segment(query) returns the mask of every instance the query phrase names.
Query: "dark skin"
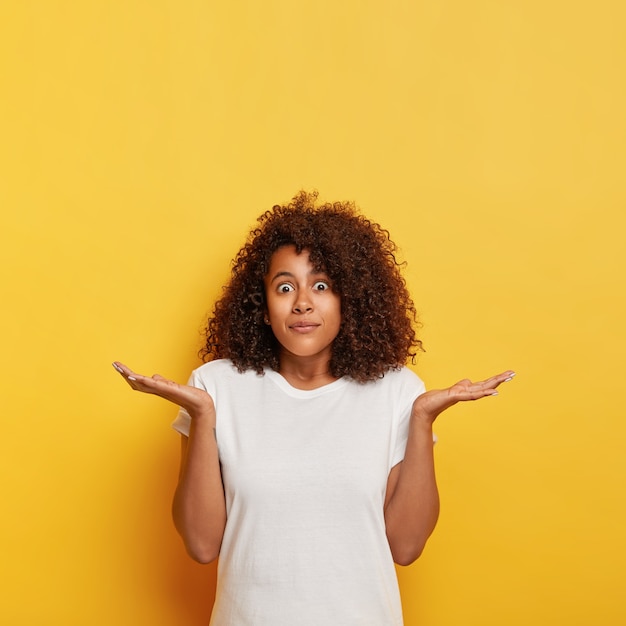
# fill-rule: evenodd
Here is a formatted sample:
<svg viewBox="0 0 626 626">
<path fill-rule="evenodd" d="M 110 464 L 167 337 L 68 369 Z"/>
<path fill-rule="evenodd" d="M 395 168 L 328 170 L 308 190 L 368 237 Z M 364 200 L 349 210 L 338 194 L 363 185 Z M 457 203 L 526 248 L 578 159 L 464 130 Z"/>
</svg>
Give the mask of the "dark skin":
<svg viewBox="0 0 626 626">
<path fill-rule="evenodd" d="M 292 386 L 302 389 L 318 389 L 336 379 L 329 372 L 333 344 L 341 324 L 341 298 L 332 290 L 332 280 L 313 266 L 306 250 L 298 253 L 294 246 L 289 245 L 278 249 L 273 255 L 265 281 L 266 308 L 265 323 L 270 325 L 279 345 L 279 372 Z M 512 379 L 514 372 L 506 371 L 482 381 L 474 382 L 464 379 L 445 389 L 431 390 L 420 395 L 413 404 L 404 459 L 392 468 L 388 477 L 384 509 L 386 531 L 394 562 L 407 566 L 419 557 L 436 524 L 439 512 L 439 499 L 435 476 L 433 448 L 433 424 L 441 413 L 459 402 L 472 401 L 496 395 L 499 385 Z M 182 437 L 181 469 L 173 505 L 174 522 L 191 556 L 201 562 L 209 562 L 218 557 L 226 522 L 226 508 L 215 433 L 216 415 L 213 400 L 204 390 L 176 383 L 159 375 L 149 377 L 138 374 L 116 361 L 114 366 L 134 390 L 156 395 L 184 408 L 192 418 L 189 437 Z"/>
<path fill-rule="evenodd" d="M 210 395 L 203 390 L 174 382 L 159 375 L 147 376 L 137 374 L 121 363 L 115 361 L 114 366 L 133 390 L 156 395 L 184 408 L 192 417 L 192 430 L 189 438 L 182 437 L 181 471 L 173 506 L 174 521 L 191 556 L 199 562 L 209 562 L 218 557 L 226 520 L 225 504 L 215 437 L 215 408 Z M 466 378 L 447 388 L 428 391 L 418 397 L 413 404 L 408 441 L 404 460 L 392 468 L 388 480 L 385 508 L 387 535 L 395 561 L 402 565 L 408 565 L 419 557 L 429 536 L 435 527 L 439 511 L 439 502 L 434 470 L 432 426 L 441 413 L 459 402 L 472 401 L 496 395 L 498 386 L 513 379 L 514 373 L 510 370 L 476 383 Z"/>
</svg>

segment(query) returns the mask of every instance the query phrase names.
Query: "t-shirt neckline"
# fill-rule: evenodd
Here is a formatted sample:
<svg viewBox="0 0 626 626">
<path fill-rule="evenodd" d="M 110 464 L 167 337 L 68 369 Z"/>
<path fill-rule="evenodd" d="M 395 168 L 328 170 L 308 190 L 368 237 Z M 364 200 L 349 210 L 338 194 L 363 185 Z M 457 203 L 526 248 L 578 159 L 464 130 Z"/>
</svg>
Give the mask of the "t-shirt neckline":
<svg viewBox="0 0 626 626">
<path fill-rule="evenodd" d="M 346 377 L 340 378 L 332 382 L 310 390 L 305 390 L 294 387 L 279 373 L 274 370 L 267 368 L 264 374 L 277 385 L 282 391 L 291 396 L 297 398 L 310 398 L 319 396 L 337 390 L 346 385 L 348 381 Z"/>
</svg>

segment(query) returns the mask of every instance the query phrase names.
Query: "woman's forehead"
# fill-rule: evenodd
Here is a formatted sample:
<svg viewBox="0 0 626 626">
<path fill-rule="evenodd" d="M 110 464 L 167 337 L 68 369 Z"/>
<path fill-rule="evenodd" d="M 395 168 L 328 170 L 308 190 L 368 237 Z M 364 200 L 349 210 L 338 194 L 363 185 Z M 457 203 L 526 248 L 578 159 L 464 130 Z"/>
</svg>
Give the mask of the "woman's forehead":
<svg viewBox="0 0 626 626">
<path fill-rule="evenodd" d="M 322 275 L 329 277 L 323 260 L 323 256 L 319 253 L 311 252 L 309 248 L 302 248 L 299 252 L 295 244 L 287 244 L 274 251 L 269 260 L 269 264 L 265 273 L 265 281 L 272 281 L 278 273 L 284 275 L 297 271 L 313 275 Z"/>
</svg>

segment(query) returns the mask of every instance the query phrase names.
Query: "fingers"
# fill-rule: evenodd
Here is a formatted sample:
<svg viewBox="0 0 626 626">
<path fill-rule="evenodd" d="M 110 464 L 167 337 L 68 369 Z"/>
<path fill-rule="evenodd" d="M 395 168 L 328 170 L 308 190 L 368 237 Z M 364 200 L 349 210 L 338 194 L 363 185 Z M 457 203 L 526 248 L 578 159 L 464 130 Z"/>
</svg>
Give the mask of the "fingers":
<svg viewBox="0 0 626 626">
<path fill-rule="evenodd" d="M 112 365 L 122 376 L 133 390 L 157 396 L 184 408 L 191 416 L 198 416 L 207 415 L 214 420 L 215 416 L 215 408 L 213 400 L 207 391 L 192 386 L 179 384 L 158 374 L 151 376 L 145 376 L 135 373 L 122 363 L 116 361 Z"/>
<path fill-rule="evenodd" d="M 514 371 L 508 370 L 488 379 L 490 381 L 495 381 L 497 385 L 503 382 L 507 382 L 511 380 L 516 375 Z"/>
<path fill-rule="evenodd" d="M 515 372 L 511 370 L 506 371 L 501 373 L 482 381 L 478 381 L 475 383 L 470 384 L 489 386 L 494 387 L 504 382 L 509 382 L 515 376 Z M 466 379 L 466 381 L 460 381 L 463 382 L 471 382 Z"/>
<path fill-rule="evenodd" d="M 126 371 L 130 371 L 125 365 L 120 362 L 114 361 L 112 364 L 113 366 L 120 374 L 125 375 Z"/>
<path fill-rule="evenodd" d="M 510 382 L 515 375 L 515 371 L 508 370 L 489 379 L 485 383 L 486 388 L 494 390 L 490 395 L 498 395 L 496 388 L 501 384 L 505 382 Z"/>
<path fill-rule="evenodd" d="M 135 373 L 130 368 L 119 362 L 114 362 L 113 366 L 122 376 L 133 390 L 149 394 L 155 395 L 181 406 L 190 400 L 197 403 L 197 398 L 192 394 L 197 394 L 197 390 L 191 388 L 186 386 L 182 386 L 177 383 L 158 374 L 151 376 L 146 376 Z M 205 402 L 205 397 L 201 399 Z"/>
<path fill-rule="evenodd" d="M 432 424 L 440 413 L 460 402 L 473 401 L 490 396 L 498 395 L 497 387 L 504 382 L 509 382 L 515 375 L 514 371 L 508 370 L 486 380 L 474 383 L 468 379 L 461 380 L 448 389 L 430 390 L 419 396 L 413 403 L 413 414 L 417 419 L 424 420 Z"/>
<path fill-rule="evenodd" d="M 160 375 L 156 374 L 151 377 L 144 376 L 136 373 L 120 362 L 115 361 L 112 365 L 122 376 L 133 389 L 146 392 L 154 392 L 155 387 L 161 382 L 172 383 Z"/>
<path fill-rule="evenodd" d="M 136 376 L 134 372 L 129 368 L 120 362 L 112 362 L 113 367 L 118 371 L 127 382 L 134 381 L 136 380 Z"/>
<path fill-rule="evenodd" d="M 458 382 L 450 388 L 451 393 L 455 396 L 457 400 L 474 400 L 489 396 L 493 396 L 498 395 L 497 387 L 503 383 L 511 381 L 515 375 L 515 372 L 508 370 L 483 381 L 473 382 L 468 379 L 464 379 Z"/>
</svg>

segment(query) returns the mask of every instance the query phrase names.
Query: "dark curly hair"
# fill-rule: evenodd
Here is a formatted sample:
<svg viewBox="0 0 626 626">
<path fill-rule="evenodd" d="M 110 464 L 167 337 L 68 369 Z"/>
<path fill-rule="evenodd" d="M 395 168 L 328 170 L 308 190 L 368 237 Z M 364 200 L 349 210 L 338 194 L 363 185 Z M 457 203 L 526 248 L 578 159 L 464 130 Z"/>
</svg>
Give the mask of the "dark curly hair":
<svg viewBox="0 0 626 626">
<path fill-rule="evenodd" d="M 217 303 L 205 329 L 206 343 L 200 353 L 204 361 L 222 358 L 229 358 L 240 371 L 251 369 L 261 374 L 264 368 L 279 369 L 279 345 L 268 325 L 264 323 L 265 307 L 264 281 L 273 253 L 283 246 L 294 245 L 297 252 L 308 251 L 311 264 L 319 271 L 327 274 L 341 299 L 342 322 L 339 332 L 333 343 L 329 371 L 335 377 L 348 376 L 357 381 L 364 382 L 382 377 L 386 371 L 402 366 L 422 349 L 420 340 L 416 338 L 417 317 L 396 257 L 397 246 L 390 240 L 387 230 L 363 217 L 352 202 L 339 202 L 316 205 L 318 193 L 301 191 L 289 204 L 276 206 L 259 217 L 259 226 L 252 230 L 246 243 L 234 258 L 231 279 Z"/>
</svg>

